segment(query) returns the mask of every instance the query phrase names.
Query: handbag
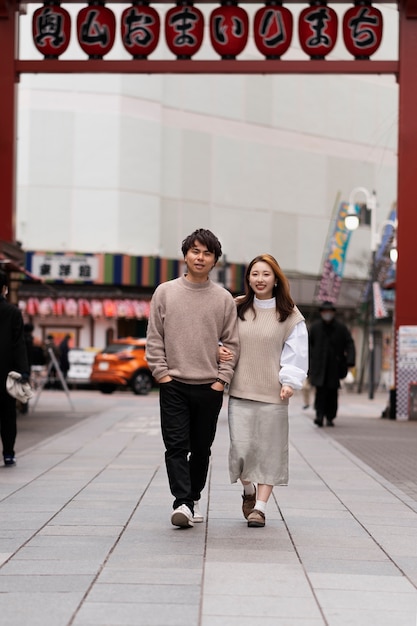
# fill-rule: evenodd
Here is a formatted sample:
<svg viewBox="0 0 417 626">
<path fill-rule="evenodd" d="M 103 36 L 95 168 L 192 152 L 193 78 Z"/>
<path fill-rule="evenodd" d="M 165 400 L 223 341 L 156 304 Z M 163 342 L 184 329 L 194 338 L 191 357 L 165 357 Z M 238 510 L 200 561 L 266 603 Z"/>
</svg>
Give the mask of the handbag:
<svg viewBox="0 0 417 626">
<path fill-rule="evenodd" d="M 21 378 L 21 374 L 15 371 L 11 371 L 8 375 L 6 381 L 6 389 L 10 396 L 11 396 L 22 403 L 25 404 L 33 397 L 33 393 L 29 383 L 27 382 L 22 382 Z"/>
</svg>

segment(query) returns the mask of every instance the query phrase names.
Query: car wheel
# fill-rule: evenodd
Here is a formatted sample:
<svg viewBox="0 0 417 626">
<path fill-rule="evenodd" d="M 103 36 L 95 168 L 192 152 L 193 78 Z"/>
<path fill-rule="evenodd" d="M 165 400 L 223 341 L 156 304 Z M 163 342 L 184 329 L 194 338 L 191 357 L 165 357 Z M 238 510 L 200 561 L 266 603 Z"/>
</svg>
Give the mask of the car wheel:
<svg viewBox="0 0 417 626">
<path fill-rule="evenodd" d="M 132 379 L 130 384 L 133 391 L 136 395 L 146 395 L 151 391 L 152 387 L 152 379 L 151 375 L 145 372 L 138 372 Z"/>
<path fill-rule="evenodd" d="M 116 389 L 116 386 L 111 384 L 102 384 L 98 387 L 100 391 L 100 392 L 104 394 L 109 394 L 113 393 Z"/>
</svg>

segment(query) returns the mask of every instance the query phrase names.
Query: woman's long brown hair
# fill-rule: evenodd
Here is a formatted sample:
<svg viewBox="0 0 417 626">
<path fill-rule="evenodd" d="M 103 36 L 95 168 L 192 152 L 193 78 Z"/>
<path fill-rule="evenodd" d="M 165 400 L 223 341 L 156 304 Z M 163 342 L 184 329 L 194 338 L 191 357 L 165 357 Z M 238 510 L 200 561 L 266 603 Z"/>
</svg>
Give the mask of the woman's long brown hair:
<svg viewBox="0 0 417 626">
<path fill-rule="evenodd" d="M 269 254 L 262 254 L 254 258 L 248 265 L 245 275 L 245 295 L 238 298 L 237 309 L 238 315 L 240 319 L 244 320 L 246 311 L 251 308 L 256 316 L 256 313 L 253 304 L 255 294 L 249 283 L 249 277 L 253 266 L 258 262 L 265 262 L 270 266 L 275 276 L 276 286 L 273 287 L 273 298 L 275 296 L 277 316 L 280 322 L 284 322 L 293 311 L 295 305 L 290 293 L 289 283 L 286 277 L 275 258 Z"/>
</svg>

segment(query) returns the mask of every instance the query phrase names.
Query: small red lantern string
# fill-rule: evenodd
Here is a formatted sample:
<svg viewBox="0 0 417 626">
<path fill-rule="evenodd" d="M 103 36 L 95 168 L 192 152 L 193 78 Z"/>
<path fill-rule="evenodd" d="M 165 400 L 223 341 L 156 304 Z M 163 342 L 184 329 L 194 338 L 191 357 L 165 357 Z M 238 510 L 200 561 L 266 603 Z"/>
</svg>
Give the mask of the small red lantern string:
<svg viewBox="0 0 417 626">
<path fill-rule="evenodd" d="M 355 0 L 355 5 L 348 9 L 343 17 L 343 37 L 346 48 L 357 60 L 368 59 L 381 45 L 383 30 L 383 14 L 367 0 Z M 281 0 L 267 0 L 265 5 L 259 8 L 254 16 L 253 25 L 254 42 L 258 50 L 267 59 L 279 59 L 290 47 L 293 34 L 293 17 L 291 11 L 282 5 Z M 298 21 L 298 32 L 301 49 L 312 59 L 324 59 L 333 49 L 336 43 L 338 31 L 338 18 L 336 12 L 326 4 L 326 0 L 312 0 L 309 6 L 301 11 Z M 136 59 L 146 59 L 158 45 L 161 27 L 159 13 L 145 0 L 136 0 L 121 13 L 120 32 L 124 48 Z M 177 4 L 167 11 L 165 19 L 165 37 L 168 48 L 180 59 L 191 59 L 202 46 L 204 35 L 204 14 L 189 0 L 178 0 Z M 221 4 L 211 12 L 209 28 L 212 47 L 224 59 L 235 59 L 245 48 L 248 40 L 249 20 L 247 12 L 233 0 L 223 0 Z M 77 36 L 80 47 L 87 53 L 90 59 L 101 59 L 114 47 L 116 20 L 114 13 L 104 5 L 104 0 L 92 0 L 77 14 Z M 32 22 L 32 33 L 35 46 L 47 59 L 57 59 L 68 48 L 71 31 L 71 16 L 56 0 L 49 0 L 34 12 Z"/>
</svg>

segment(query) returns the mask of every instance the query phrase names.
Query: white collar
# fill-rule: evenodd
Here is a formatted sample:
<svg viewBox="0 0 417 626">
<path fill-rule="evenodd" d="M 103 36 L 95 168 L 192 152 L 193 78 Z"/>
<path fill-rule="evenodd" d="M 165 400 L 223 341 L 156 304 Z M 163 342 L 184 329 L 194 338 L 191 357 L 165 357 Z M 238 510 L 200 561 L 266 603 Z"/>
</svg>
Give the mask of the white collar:
<svg viewBox="0 0 417 626">
<path fill-rule="evenodd" d="M 276 304 L 276 302 L 275 297 L 268 299 L 258 299 L 255 295 L 254 297 L 254 302 L 257 307 L 261 309 L 266 309 L 275 308 Z"/>
</svg>

